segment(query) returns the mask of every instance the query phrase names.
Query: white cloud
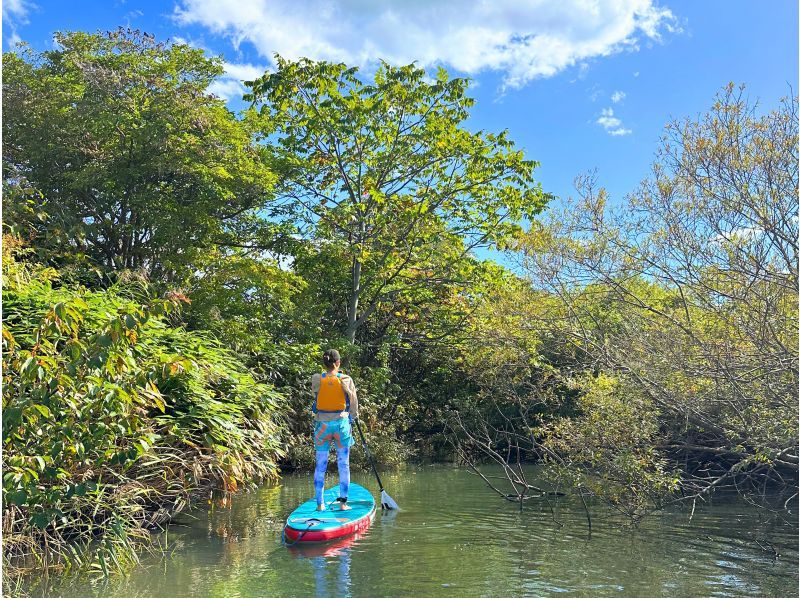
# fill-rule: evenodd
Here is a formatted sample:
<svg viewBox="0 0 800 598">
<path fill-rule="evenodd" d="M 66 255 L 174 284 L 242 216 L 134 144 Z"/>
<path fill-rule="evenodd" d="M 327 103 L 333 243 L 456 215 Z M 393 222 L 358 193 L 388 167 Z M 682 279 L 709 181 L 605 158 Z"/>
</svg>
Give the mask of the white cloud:
<svg viewBox="0 0 800 598">
<path fill-rule="evenodd" d="M 244 81 L 251 81 L 263 75 L 268 67 L 259 65 L 245 64 L 225 63 L 224 66 L 226 75 L 233 78 Z"/>
<path fill-rule="evenodd" d="M 2 14 L 3 26 L 8 47 L 13 47 L 22 40 L 18 33 L 17 28 L 28 23 L 28 13 L 37 7 L 27 0 L 4 0 L 2 3 Z"/>
<path fill-rule="evenodd" d="M 612 95 L 610 100 L 614 103 L 618 103 L 623 100 L 626 96 L 626 93 L 622 91 L 615 91 Z"/>
<path fill-rule="evenodd" d="M 27 22 L 26 18 L 29 11 L 32 7 L 30 3 L 25 0 L 4 0 L 2 4 L 2 11 L 3 19 L 16 18 L 23 22 Z"/>
<path fill-rule="evenodd" d="M 659 40 L 662 30 L 673 31 L 674 18 L 670 10 L 656 5 L 654 0 L 495 0 L 491 2 L 465 2 L 458 0 L 254 0 L 236 3 L 226 0 L 179 0 L 173 16 L 180 24 L 205 26 L 216 34 L 227 36 L 236 47 L 246 42 L 252 43 L 263 57 L 271 60 L 276 52 L 289 59 L 304 57 L 345 62 L 366 67 L 381 58 L 395 64 L 405 64 L 417 60 L 422 66 L 443 65 L 470 75 L 489 70 L 503 73 L 505 86 L 518 87 L 538 77 L 548 77 L 588 59 L 606 56 L 627 49 L 636 50 L 641 40 Z"/>
<path fill-rule="evenodd" d="M 7 44 L 11 49 L 19 43 L 23 41 L 14 28 L 11 28 L 11 30 L 7 37 Z"/>
<path fill-rule="evenodd" d="M 227 101 L 238 99 L 247 91 L 242 82 L 256 79 L 264 74 L 266 67 L 257 65 L 247 64 L 224 63 L 225 73 L 218 79 L 208 87 L 207 91 Z"/>
<path fill-rule="evenodd" d="M 624 136 L 632 133 L 631 129 L 624 128 L 621 120 L 615 116 L 612 108 L 604 108 L 601 112 L 601 116 L 596 120 L 596 124 L 601 125 L 611 136 Z"/>
<path fill-rule="evenodd" d="M 607 129 L 617 127 L 621 125 L 621 121 L 617 118 L 613 116 L 613 109 L 609 108 L 605 108 L 601 110 L 601 115 L 596 122 L 602 126 Z"/>
<path fill-rule="evenodd" d="M 588 73 L 590 67 L 587 62 L 581 62 L 578 66 L 578 74 L 569 82 L 572 83 L 585 79 Z"/>
<path fill-rule="evenodd" d="M 211 84 L 207 89 L 207 92 L 227 101 L 230 101 L 234 99 L 240 99 L 244 91 L 243 87 L 238 81 L 231 79 L 219 79 Z"/>
</svg>

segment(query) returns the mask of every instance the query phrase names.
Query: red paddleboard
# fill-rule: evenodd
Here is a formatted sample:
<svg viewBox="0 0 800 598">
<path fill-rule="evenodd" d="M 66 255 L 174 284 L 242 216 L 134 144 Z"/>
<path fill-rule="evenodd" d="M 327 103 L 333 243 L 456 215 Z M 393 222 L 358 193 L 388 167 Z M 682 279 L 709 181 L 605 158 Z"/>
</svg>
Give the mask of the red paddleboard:
<svg viewBox="0 0 800 598">
<path fill-rule="evenodd" d="M 376 503 L 370 492 L 358 484 L 350 483 L 347 505 L 352 507 L 348 510 L 341 510 L 336 499 L 339 495 L 338 486 L 325 491 L 323 496 L 327 509 L 318 512 L 314 498 L 305 502 L 291 513 L 284 528 L 284 538 L 287 544 L 314 542 L 326 542 L 350 536 L 364 531 L 372 524 L 376 511 Z"/>
</svg>

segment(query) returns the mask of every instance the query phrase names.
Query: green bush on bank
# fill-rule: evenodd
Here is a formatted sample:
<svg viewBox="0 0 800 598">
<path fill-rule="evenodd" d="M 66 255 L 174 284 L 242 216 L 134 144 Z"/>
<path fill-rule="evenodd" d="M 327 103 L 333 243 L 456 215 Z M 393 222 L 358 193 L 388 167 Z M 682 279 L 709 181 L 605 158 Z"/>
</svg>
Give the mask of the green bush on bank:
<svg viewBox="0 0 800 598">
<path fill-rule="evenodd" d="M 4 565 L 10 568 L 69 568 L 88 565 L 103 572 L 137 561 L 135 548 L 148 538 L 147 528 L 158 526 L 196 497 L 225 500 L 228 493 L 277 476 L 277 462 L 282 454 L 277 412 L 282 396 L 273 387 L 256 382 L 233 354 L 204 333 L 186 331 L 169 319 L 187 299 L 176 293 L 160 299 L 148 298 L 148 286 L 139 280 L 120 283 L 108 290 L 56 287 L 57 274 L 51 269 L 28 270 L 4 258 L 3 386 L 3 503 Z"/>
</svg>

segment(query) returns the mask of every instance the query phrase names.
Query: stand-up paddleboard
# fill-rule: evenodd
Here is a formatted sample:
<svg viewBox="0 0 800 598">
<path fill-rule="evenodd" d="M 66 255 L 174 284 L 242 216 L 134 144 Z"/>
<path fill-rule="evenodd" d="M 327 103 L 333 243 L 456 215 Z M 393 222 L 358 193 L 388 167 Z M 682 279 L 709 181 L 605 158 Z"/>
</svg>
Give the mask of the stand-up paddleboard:
<svg viewBox="0 0 800 598">
<path fill-rule="evenodd" d="M 352 507 L 348 510 L 341 510 L 336 499 L 339 495 L 338 485 L 324 492 L 323 497 L 327 508 L 323 511 L 317 511 L 314 498 L 305 502 L 291 513 L 284 528 L 284 536 L 287 543 L 304 542 L 324 542 L 348 536 L 366 530 L 374 518 L 376 510 L 376 503 L 370 492 L 358 484 L 350 483 L 347 505 Z"/>
</svg>

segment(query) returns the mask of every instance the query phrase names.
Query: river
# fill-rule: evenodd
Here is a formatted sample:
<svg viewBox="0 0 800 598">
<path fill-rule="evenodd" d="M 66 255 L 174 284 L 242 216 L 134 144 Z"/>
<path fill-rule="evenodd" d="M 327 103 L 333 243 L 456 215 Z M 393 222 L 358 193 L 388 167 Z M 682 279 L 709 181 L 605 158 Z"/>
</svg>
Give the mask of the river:
<svg viewBox="0 0 800 598">
<path fill-rule="evenodd" d="M 543 596 L 567 592 L 580 596 L 608 595 L 655 596 L 797 596 L 798 579 L 798 530 L 794 525 L 778 524 L 755 508 L 738 499 L 718 500 L 711 505 L 698 505 L 691 522 L 685 509 L 652 516 L 635 529 L 620 527 L 620 522 L 598 506 L 594 506 L 591 535 L 580 500 L 560 499 L 553 510 L 545 501 L 529 501 L 523 510 L 492 493 L 481 480 L 465 470 L 441 466 L 420 466 L 384 475 L 384 484 L 403 510 L 378 516 L 366 534 L 354 541 L 305 549 L 283 547 L 279 538 L 284 520 L 294 507 L 312 494 L 309 475 L 286 476 L 279 484 L 237 497 L 230 508 L 185 515 L 161 537 L 169 548 L 169 556 L 148 556 L 129 576 L 104 582 L 75 581 L 53 592 L 67 597 L 92 596 L 175 598 L 179 597 L 332 596 Z M 375 482 L 367 473 L 356 473 L 352 479 L 378 493 Z"/>
</svg>

